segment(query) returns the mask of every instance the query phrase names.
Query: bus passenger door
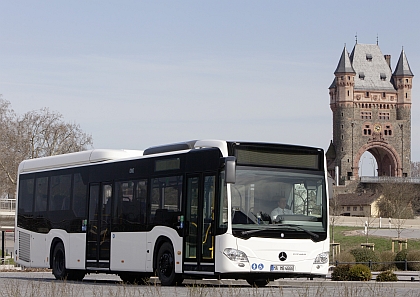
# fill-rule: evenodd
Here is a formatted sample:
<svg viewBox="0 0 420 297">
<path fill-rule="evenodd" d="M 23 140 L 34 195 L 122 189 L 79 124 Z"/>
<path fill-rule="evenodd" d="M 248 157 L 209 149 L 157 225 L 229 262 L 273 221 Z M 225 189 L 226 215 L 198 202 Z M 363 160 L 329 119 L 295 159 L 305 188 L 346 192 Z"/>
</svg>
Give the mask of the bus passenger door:
<svg viewBox="0 0 420 297">
<path fill-rule="evenodd" d="M 89 209 L 87 229 L 86 263 L 86 267 L 99 268 L 110 268 L 110 228 L 111 222 L 110 215 L 111 217 L 112 188 L 112 184 L 90 184 L 89 203 Z"/>
<path fill-rule="evenodd" d="M 188 176 L 187 183 L 187 194 L 185 223 L 186 225 L 186 231 L 184 235 L 184 272 L 189 273 L 214 274 L 214 236 L 213 232 L 214 225 L 215 177 L 214 175 L 204 176 Z"/>
</svg>

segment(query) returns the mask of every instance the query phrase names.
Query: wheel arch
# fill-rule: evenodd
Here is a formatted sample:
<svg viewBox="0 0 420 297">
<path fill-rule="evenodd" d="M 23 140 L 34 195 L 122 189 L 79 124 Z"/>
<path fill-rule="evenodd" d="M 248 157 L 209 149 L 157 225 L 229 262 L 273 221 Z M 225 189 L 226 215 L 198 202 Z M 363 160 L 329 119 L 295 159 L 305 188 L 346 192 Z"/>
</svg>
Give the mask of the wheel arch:
<svg viewBox="0 0 420 297">
<path fill-rule="evenodd" d="M 63 244 L 64 250 L 64 251 L 66 250 L 65 248 L 64 241 L 60 238 L 55 236 L 51 242 L 49 256 L 49 265 L 50 269 L 54 268 L 52 267 L 53 261 L 52 262 L 53 257 L 53 253 L 55 248 L 57 244 L 61 242 Z"/>
<path fill-rule="evenodd" d="M 159 236 L 155 242 L 154 248 L 153 251 L 153 271 L 155 272 L 157 268 L 157 255 L 159 250 L 164 243 L 167 242 L 170 244 L 171 244 L 173 251 L 174 249 L 174 245 L 172 241 L 169 237 L 162 235 L 163 236 Z"/>
</svg>

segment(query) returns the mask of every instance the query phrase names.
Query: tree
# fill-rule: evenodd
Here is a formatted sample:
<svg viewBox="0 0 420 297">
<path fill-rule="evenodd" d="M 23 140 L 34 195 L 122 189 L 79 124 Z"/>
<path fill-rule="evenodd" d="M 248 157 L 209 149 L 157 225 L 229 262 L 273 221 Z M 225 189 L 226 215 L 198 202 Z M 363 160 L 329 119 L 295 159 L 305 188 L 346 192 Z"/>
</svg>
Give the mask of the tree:
<svg viewBox="0 0 420 297">
<path fill-rule="evenodd" d="M 82 131 L 79 125 L 63 122 L 62 115 L 58 113 L 49 112 L 48 108 L 44 108 L 38 111 L 31 111 L 26 113 L 18 120 L 17 127 L 17 132 L 21 143 L 20 147 L 27 158 L 36 158 L 61 154 L 85 150 L 87 147 L 92 145 L 92 137 Z"/>
<path fill-rule="evenodd" d="M 420 177 L 420 162 L 411 162 L 411 177 Z"/>
<path fill-rule="evenodd" d="M 413 213 L 412 204 L 416 196 L 416 190 L 414 185 L 407 182 L 400 182 L 398 183 L 390 183 L 382 184 L 382 189 L 381 191 L 383 195 L 378 204 L 380 215 L 382 217 L 387 217 L 392 218 L 392 223 L 397 230 L 398 239 L 399 238 L 403 230 L 403 226 L 406 220 L 413 217 Z"/>
<path fill-rule="evenodd" d="M 335 242 L 334 235 L 334 229 L 337 224 L 340 220 L 340 216 L 342 212 L 342 206 L 339 200 L 337 193 L 336 194 L 333 190 L 333 194 L 329 201 L 329 218 L 331 230 L 330 235 L 331 233 L 331 240 L 333 244 Z"/>
<path fill-rule="evenodd" d="M 30 111 L 21 116 L 17 116 L 10 107 L 10 103 L 0 97 L 0 181 L 1 191 L 0 196 L 8 195 L 12 197 L 15 191 L 18 166 L 22 160 L 43 157 L 73 152 L 85 150 L 92 146 L 92 136 L 83 132 L 78 124 L 64 122 L 62 114 L 55 112 L 50 112 L 47 107 L 37 111 Z"/>
<path fill-rule="evenodd" d="M 14 127 L 16 116 L 14 112 L 10 107 L 10 103 L 0 97 L 0 191 L 0 197 L 6 196 L 14 193 L 15 190 L 16 178 L 15 179 L 17 169 L 16 164 L 16 148 L 15 144 L 13 140 L 15 135 Z"/>
</svg>

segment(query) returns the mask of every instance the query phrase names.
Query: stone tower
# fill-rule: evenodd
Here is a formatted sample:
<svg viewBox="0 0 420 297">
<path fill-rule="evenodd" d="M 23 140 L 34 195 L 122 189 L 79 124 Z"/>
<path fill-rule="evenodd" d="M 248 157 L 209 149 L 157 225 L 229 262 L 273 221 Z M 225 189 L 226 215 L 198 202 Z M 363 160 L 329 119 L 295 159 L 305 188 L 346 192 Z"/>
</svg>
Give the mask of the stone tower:
<svg viewBox="0 0 420 297">
<path fill-rule="evenodd" d="M 401 177 L 410 176 L 411 152 L 411 93 L 413 74 L 410 68 L 404 50 L 402 50 L 394 71 L 391 68 L 391 56 L 382 54 L 378 44 L 360 44 L 356 43 L 350 55 L 345 46 L 342 53 L 337 67 L 334 73 L 335 77 L 333 82 L 329 88 L 330 100 L 330 105 L 333 115 L 333 139 L 327 152 L 328 169 L 332 177 L 339 177 L 339 183 L 344 185 L 346 180 L 352 180 L 359 178 L 359 161 L 364 152 L 368 151 L 373 155 L 378 165 L 377 176 L 388 176 Z"/>
</svg>

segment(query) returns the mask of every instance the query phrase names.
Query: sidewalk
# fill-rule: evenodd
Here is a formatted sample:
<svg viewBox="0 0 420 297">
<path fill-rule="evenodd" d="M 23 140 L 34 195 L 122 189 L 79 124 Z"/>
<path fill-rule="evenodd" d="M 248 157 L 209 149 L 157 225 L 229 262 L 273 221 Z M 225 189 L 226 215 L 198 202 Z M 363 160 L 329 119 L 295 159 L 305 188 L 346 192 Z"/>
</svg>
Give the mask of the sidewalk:
<svg viewBox="0 0 420 297">
<path fill-rule="evenodd" d="M 395 222 L 396 219 L 391 218 L 391 225 L 389 222 L 389 218 L 358 217 L 342 216 L 336 216 L 336 220 L 335 225 L 340 226 L 345 226 L 364 227 L 366 222 L 369 222 L 370 228 L 393 229 L 396 227 Z M 415 219 L 408 219 L 404 221 L 401 225 L 403 229 L 420 229 L 420 217 Z"/>
</svg>

